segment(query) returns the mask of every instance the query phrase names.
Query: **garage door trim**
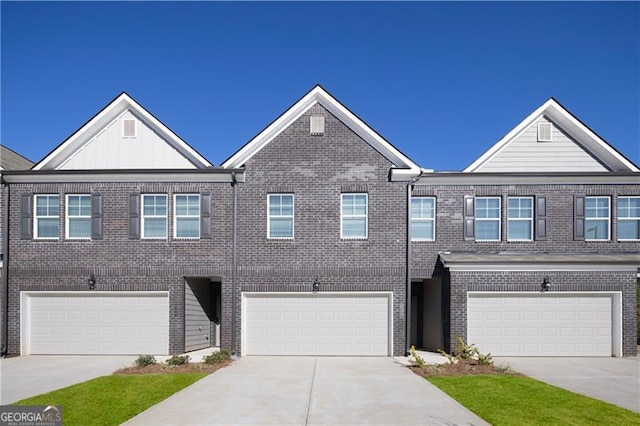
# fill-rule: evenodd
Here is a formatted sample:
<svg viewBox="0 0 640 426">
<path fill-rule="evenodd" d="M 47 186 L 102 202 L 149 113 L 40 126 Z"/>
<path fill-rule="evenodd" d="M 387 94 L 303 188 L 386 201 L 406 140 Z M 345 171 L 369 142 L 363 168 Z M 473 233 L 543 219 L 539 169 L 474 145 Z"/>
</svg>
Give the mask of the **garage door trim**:
<svg viewBox="0 0 640 426">
<path fill-rule="evenodd" d="M 169 291 L 20 291 L 20 350 L 22 356 L 29 355 L 30 351 L 29 345 L 31 336 L 30 335 L 31 321 L 30 317 L 31 311 L 31 306 L 30 304 L 32 297 L 55 297 L 74 296 L 74 295 L 86 297 L 115 296 L 141 296 L 162 297 L 167 299 L 167 305 L 169 305 Z M 167 320 L 166 328 L 169 333 L 169 323 Z M 166 316 L 170 319 L 170 314 Z"/>
<path fill-rule="evenodd" d="M 247 333 L 246 302 L 247 298 L 256 296 L 277 297 L 285 296 L 300 297 L 338 297 L 342 296 L 347 297 L 360 297 L 364 298 L 374 296 L 379 297 L 383 296 L 387 298 L 387 318 L 388 322 L 387 351 L 387 356 L 393 355 L 393 325 L 394 321 L 393 314 L 393 292 L 387 291 L 376 291 L 366 292 L 320 292 L 316 293 L 294 292 L 242 292 L 241 303 L 242 312 L 241 319 L 241 356 L 246 356 L 245 352 L 247 347 L 246 341 Z"/>
<path fill-rule="evenodd" d="M 467 315 L 467 324 L 466 328 L 467 336 L 469 336 L 470 323 L 468 318 L 469 308 L 469 299 L 473 297 L 485 296 L 504 297 L 512 296 L 549 297 L 594 296 L 608 296 L 611 298 L 612 328 L 611 334 L 612 340 L 612 346 L 611 351 L 613 356 L 618 357 L 622 357 L 622 338 L 623 334 L 622 317 L 622 291 L 578 291 L 556 292 L 551 291 L 547 292 L 532 292 L 514 291 L 510 292 L 472 291 L 467 291 L 467 305 L 466 309 Z"/>
</svg>

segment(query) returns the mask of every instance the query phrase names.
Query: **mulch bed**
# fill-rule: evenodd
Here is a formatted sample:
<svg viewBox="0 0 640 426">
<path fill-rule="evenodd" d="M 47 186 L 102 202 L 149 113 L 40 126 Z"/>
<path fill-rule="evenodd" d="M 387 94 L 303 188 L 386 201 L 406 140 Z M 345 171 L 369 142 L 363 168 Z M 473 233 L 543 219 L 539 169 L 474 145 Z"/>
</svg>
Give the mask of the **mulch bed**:
<svg viewBox="0 0 640 426">
<path fill-rule="evenodd" d="M 214 372 L 231 364 L 231 359 L 217 364 L 195 363 L 186 363 L 188 364 L 170 366 L 165 363 L 161 363 L 149 365 L 142 367 L 136 366 L 126 367 L 118 370 L 113 374 L 121 374 L 125 375 L 138 374 L 164 374 L 187 373 L 202 373 L 209 374 Z"/>
<path fill-rule="evenodd" d="M 457 376 L 476 375 L 491 375 L 498 374 L 521 375 L 515 372 L 508 367 L 492 365 L 479 365 L 476 360 L 470 359 L 459 359 L 458 363 L 454 364 L 427 365 L 423 367 L 413 366 L 410 367 L 413 372 L 423 377 Z"/>
</svg>

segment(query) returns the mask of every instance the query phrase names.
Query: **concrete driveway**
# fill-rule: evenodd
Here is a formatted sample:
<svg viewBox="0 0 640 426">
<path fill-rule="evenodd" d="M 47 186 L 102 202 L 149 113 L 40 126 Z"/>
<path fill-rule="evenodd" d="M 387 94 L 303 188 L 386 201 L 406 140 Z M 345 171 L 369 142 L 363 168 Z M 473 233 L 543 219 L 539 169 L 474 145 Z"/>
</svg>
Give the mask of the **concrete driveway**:
<svg viewBox="0 0 640 426">
<path fill-rule="evenodd" d="M 514 370 L 533 378 L 564 389 L 599 399 L 640 413 L 640 356 L 623 358 L 584 358 L 564 357 L 560 358 L 498 357 L 494 359 L 496 365 L 507 364 Z"/>
<path fill-rule="evenodd" d="M 135 356 L 25 356 L 0 360 L 0 404 L 9 404 L 22 399 L 65 387 L 97 377 L 110 374 L 121 367 L 130 366 L 136 358 Z"/>
<path fill-rule="evenodd" d="M 435 387 L 396 362 L 392 357 L 243 357 L 230 366 L 207 377 L 130 420 L 127 425 L 271 424 L 286 425 L 424 424 L 435 425 L 486 425 L 486 423 Z"/>
</svg>

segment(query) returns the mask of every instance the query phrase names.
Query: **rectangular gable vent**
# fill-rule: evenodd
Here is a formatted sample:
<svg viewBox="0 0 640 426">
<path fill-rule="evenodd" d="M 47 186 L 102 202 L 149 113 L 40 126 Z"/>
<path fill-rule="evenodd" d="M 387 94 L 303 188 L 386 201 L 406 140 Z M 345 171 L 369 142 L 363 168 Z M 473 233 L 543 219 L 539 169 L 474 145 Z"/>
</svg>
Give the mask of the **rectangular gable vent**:
<svg viewBox="0 0 640 426">
<path fill-rule="evenodd" d="M 538 142 L 551 142 L 552 140 L 552 123 L 544 122 L 540 122 L 542 123 L 538 123 Z"/>
<path fill-rule="evenodd" d="M 123 120 L 123 137 L 136 137 L 136 120 L 134 119 L 127 119 Z"/>
<path fill-rule="evenodd" d="M 324 116 L 316 115 L 312 115 L 310 118 L 310 134 L 313 135 L 323 135 L 325 130 Z"/>
</svg>

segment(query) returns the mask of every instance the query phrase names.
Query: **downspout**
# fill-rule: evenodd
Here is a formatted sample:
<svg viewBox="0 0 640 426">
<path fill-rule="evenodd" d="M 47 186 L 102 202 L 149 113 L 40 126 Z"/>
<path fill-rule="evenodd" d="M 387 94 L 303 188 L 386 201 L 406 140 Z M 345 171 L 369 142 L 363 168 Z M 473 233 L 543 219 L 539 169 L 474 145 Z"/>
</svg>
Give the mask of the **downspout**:
<svg viewBox="0 0 640 426">
<path fill-rule="evenodd" d="M 406 258 L 406 332 L 405 341 L 406 339 L 405 356 L 410 356 L 411 322 L 411 304 L 412 294 L 411 290 L 412 284 L 412 276 L 411 272 L 412 262 L 411 231 L 411 201 L 413 184 L 416 179 L 412 179 L 407 185 L 407 204 L 406 221 L 407 225 Z"/>
<path fill-rule="evenodd" d="M 4 215 L 2 236 L 3 235 L 3 260 L 2 288 L 4 289 L 4 293 L 3 334 L 2 344 L 0 350 L 0 357 L 4 357 L 8 352 L 8 329 L 9 295 L 8 264 L 9 256 L 9 210 L 10 202 L 9 198 L 10 194 L 9 186 L 7 183 L 3 183 L 3 187 L 2 189 L 4 193 L 3 207 Z"/>
<path fill-rule="evenodd" d="M 412 248 L 411 241 L 412 237 L 411 232 L 411 202 L 414 183 L 421 178 L 423 174 L 422 169 L 419 175 L 411 179 L 407 186 L 407 204 L 406 221 L 407 225 L 406 258 L 406 335 L 405 356 L 410 356 L 411 326 L 411 315 L 412 313 L 411 306 L 412 290 L 411 292 L 412 282 L 412 275 L 411 271 L 412 265 Z"/>
<path fill-rule="evenodd" d="M 237 273 L 237 183 L 236 172 L 231 172 L 232 183 L 231 183 L 233 190 L 233 222 L 232 226 L 233 230 L 232 243 L 232 268 L 231 272 L 232 282 L 232 317 L 231 326 L 232 335 L 231 340 L 232 346 L 232 353 L 235 354 L 237 349 L 236 340 L 236 305 Z"/>
</svg>

